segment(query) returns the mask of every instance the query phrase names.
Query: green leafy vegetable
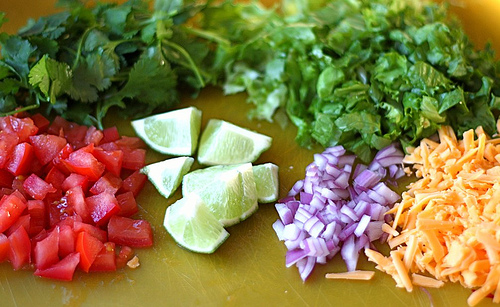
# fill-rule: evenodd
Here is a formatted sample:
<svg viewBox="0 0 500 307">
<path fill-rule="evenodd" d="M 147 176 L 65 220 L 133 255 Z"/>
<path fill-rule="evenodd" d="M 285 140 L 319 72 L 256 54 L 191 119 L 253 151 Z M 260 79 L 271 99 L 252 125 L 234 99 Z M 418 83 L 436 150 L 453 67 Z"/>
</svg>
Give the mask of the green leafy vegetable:
<svg viewBox="0 0 500 307">
<path fill-rule="evenodd" d="M 16 35 L 0 34 L 1 57 L 0 62 L 0 110 L 3 115 L 44 106 L 47 112 L 55 111 L 68 119 L 96 125 L 102 128 L 102 120 L 110 108 L 117 107 L 121 109 L 120 113 L 127 117 L 146 115 L 154 111 L 167 110 L 175 106 L 179 98 L 177 87 L 186 85 L 191 87 L 195 92 L 211 82 L 211 74 L 205 71 L 210 64 L 209 53 L 211 43 L 190 31 L 184 24 L 205 6 L 192 1 L 172 0 L 156 0 L 153 11 L 146 0 L 132 0 L 122 4 L 99 3 L 92 7 L 88 7 L 78 0 L 61 0 L 58 4 L 65 7 L 65 11 L 28 22 Z M 4 14 L 0 14 L 0 24 L 4 22 Z"/>
<path fill-rule="evenodd" d="M 413 0 L 328 0 L 316 1 L 288 0 L 268 8 L 255 1 L 245 3 L 231 0 L 202 3 L 191 0 L 156 0 L 152 6 L 145 0 L 130 0 L 122 4 L 102 3 L 87 8 L 80 0 L 59 0 L 59 5 L 67 7 L 63 12 L 31 21 L 15 35 L 0 33 L 0 113 L 6 114 L 43 107 L 49 112 L 53 111 L 69 119 L 100 126 L 109 109 L 116 108 L 124 116 L 133 118 L 172 108 L 178 102 L 180 86 L 189 86 L 194 94 L 208 84 L 219 84 L 227 95 L 245 91 L 255 107 L 249 114 L 253 118 L 270 121 L 276 120 L 284 127 L 289 120 L 298 128 L 296 140 L 302 147 L 318 143 L 326 147 L 341 144 L 365 161 L 370 160 L 374 151 L 398 140 L 405 147 L 435 133 L 441 124 L 451 125 L 459 135 L 465 130 L 481 126 L 491 135 L 496 131 L 496 116 L 500 111 L 500 65 L 491 49 L 476 50 L 459 25 L 447 16 L 445 8 L 437 4 Z M 0 14 L 0 26 L 4 21 L 4 14 Z"/>
<path fill-rule="evenodd" d="M 361 0 L 295 1 L 284 1 L 280 10 L 264 8 L 257 3 L 241 4 L 223 3 L 203 11 L 203 26 L 206 31 L 222 33 L 231 44 L 219 46 L 216 57 L 226 61 L 218 62 L 216 67 L 225 78 L 221 81 L 227 94 L 245 90 L 249 95 L 248 100 L 256 105 L 250 116 L 271 121 L 279 108 L 286 110 L 288 117 L 298 128 L 297 141 L 306 147 L 317 141 L 325 147 L 340 143 L 366 161 L 372 158 L 373 149 L 379 149 L 396 140 L 400 141 L 404 146 L 413 145 L 422 138 L 432 135 L 441 124 L 449 124 L 459 133 L 481 125 L 490 134 L 495 133 L 495 111 L 499 110 L 500 82 L 500 67 L 491 49 L 476 51 L 459 25 L 448 17 L 443 6 L 413 0 Z"/>
</svg>

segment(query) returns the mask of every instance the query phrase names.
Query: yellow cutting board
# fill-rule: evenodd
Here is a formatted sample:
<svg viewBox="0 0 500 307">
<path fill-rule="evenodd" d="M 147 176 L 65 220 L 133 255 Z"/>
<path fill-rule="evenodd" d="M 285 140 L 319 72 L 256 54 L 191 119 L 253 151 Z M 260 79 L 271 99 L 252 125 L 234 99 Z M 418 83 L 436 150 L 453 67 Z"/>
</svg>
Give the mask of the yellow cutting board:
<svg viewBox="0 0 500 307">
<path fill-rule="evenodd" d="M 32 271 L 13 271 L 9 263 L 0 264 L 0 306 L 180 306 L 370 306 L 466 306 L 466 300 L 472 291 L 455 284 L 448 284 L 440 289 L 431 289 L 427 292 L 417 287 L 411 294 L 397 287 L 391 277 L 378 271 L 372 281 L 333 281 L 324 278 L 325 273 L 346 271 L 345 265 L 339 256 L 325 265 L 318 265 L 305 283 L 300 279 L 297 268 L 285 268 L 285 245 L 277 239 L 271 225 L 278 217 L 273 204 L 261 205 L 257 213 L 244 222 L 229 228 L 230 238 L 212 255 L 193 254 L 178 247 L 162 226 L 165 208 L 181 196 L 179 191 L 169 200 L 163 199 L 149 182 L 138 199 L 141 208 L 139 217 L 148 219 L 153 226 L 155 243 L 154 248 L 137 250 L 141 265 L 136 269 L 125 269 L 112 273 L 77 273 L 72 282 L 60 282 L 34 277 Z M 224 97 L 219 89 L 208 88 L 196 99 L 185 98 L 180 107 L 194 105 L 203 111 L 203 126 L 211 118 L 220 118 L 274 137 L 271 150 L 264 153 L 256 163 L 272 162 L 280 166 L 280 196 L 285 196 L 295 181 L 303 177 L 305 166 L 311 162 L 314 153 L 318 151 L 299 148 L 294 141 L 296 130 L 293 126 L 282 129 L 276 124 L 260 121 L 250 121 L 246 116 L 251 106 L 246 103 L 244 94 Z M 453 10 L 465 21 L 466 30 L 481 47 L 487 39 L 492 40 L 496 50 L 500 50 L 500 3 L 496 0 L 456 1 Z M 12 33 L 26 23 L 27 18 L 34 18 L 54 12 L 54 0 L 0 0 L 0 11 L 5 11 L 10 20 L 1 30 Z M 107 125 L 117 125 L 123 135 L 134 135 L 129 122 L 108 120 Z M 150 163 L 169 157 L 149 151 L 147 158 Z M 359 268 L 374 270 L 374 265 L 361 256 Z M 487 298 L 480 306 L 495 305 Z"/>
</svg>

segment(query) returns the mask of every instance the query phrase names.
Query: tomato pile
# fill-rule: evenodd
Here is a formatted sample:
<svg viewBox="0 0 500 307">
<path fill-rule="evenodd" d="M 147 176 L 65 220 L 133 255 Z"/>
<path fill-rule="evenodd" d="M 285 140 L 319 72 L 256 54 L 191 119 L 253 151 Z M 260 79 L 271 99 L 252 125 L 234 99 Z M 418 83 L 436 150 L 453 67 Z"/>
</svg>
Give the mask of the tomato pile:
<svg viewBox="0 0 500 307">
<path fill-rule="evenodd" d="M 146 146 L 139 138 L 120 136 L 115 126 L 101 131 L 93 127 L 82 126 L 57 117 L 51 122 L 40 114 L 31 116 L 21 115 L 0 117 L 0 262 L 9 261 L 15 271 L 29 266 L 34 269 L 37 276 L 62 280 L 72 280 L 75 270 L 79 269 L 85 272 L 98 271 L 114 271 L 123 266 L 134 256 L 133 248 L 150 247 L 153 243 L 152 229 L 148 221 L 131 218 L 139 210 L 135 198 L 148 178 L 138 171 L 145 165 Z"/>
</svg>

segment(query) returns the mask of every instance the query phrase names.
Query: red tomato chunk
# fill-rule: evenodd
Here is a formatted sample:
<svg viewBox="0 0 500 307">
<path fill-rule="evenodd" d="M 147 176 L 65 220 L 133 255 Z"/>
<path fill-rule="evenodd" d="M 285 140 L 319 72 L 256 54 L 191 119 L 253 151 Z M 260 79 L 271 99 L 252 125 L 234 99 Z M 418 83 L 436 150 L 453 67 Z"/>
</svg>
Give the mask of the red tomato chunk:
<svg viewBox="0 0 500 307">
<path fill-rule="evenodd" d="M 96 128 L 78 125 L 58 116 L 51 122 L 41 114 L 23 114 L 23 118 L 11 116 L 0 117 L 0 262 L 10 262 L 14 270 L 34 267 L 36 276 L 67 281 L 72 281 L 75 271 L 94 272 L 109 272 L 122 268 L 134 255 L 133 248 L 151 247 L 153 243 L 152 227 L 147 221 L 132 218 L 138 211 L 136 198 L 148 178 L 138 171 L 145 165 L 145 144 L 139 138 L 121 136 L 115 126 L 101 131 Z"/>
</svg>

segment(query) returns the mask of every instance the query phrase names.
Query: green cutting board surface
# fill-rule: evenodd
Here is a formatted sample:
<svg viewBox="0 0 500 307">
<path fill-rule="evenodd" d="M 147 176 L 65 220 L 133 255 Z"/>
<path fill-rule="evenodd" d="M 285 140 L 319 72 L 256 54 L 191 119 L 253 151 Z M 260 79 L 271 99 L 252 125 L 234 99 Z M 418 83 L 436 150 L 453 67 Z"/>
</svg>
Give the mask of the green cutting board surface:
<svg viewBox="0 0 500 307">
<path fill-rule="evenodd" d="M 295 267 L 285 268 L 285 245 L 277 239 L 271 225 L 278 217 L 273 204 L 262 204 L 256 214 L 245 221 L 228 229 L 231 237 L 213 254 L 207 255 L 188 252 L 177 245 L 162 226 L 165 209 L 181 196 L 179 191 L 170 199 L 162 198 L 148 182 L 138 198 L 140 209 L 139 217 L 147 219 L 153 226 L 155 243 L 153 248 L 137 250 L 141 266 L 136 269 L 125 269 L 112 273 L 98 273 L 86 274 L 78 271 L 72 282 L 60 282 L 34 277 L 32 271 L 13 271 L 9 263 L 0 264 L 0 306 L 179 306 L 349 306 L 466 306 L 466 300 L 472 291 L 450 283 L 441 288 L 425 290 L 417 288 L 411 293 L 396 287 L 391 277 L 378 271 L 371 281 L 325 280 L 325 273 L 346 271 L 345 265 L 339 255 L 325 265 L 318 265 L 306 283 L 301 280 Z M 270 150 L 264 153 L 256 163 L 272 162 L 279 166 L 280 196 L 284 197 L 295 181 L 303 177 L 305 168 L 320 149 L 309 150 L 298 147 L 294 141 L 296 130 L 293 126 L 282 128 L 275 123 L 248 120 L 247 113 L 252 107 L 246 101 L 246 95 L 224 96 L 218 88 L 207 88 L 195 99 L 185 98 L 179 108 L 194 105 L 203 111 L 203 127 L 210 118 L 223 119 L 273 137 L 273 144 Z M 496 49 L 500 51 L 500 4 L 497 0 L 477 1 L 462 1 L 463 7 L 455 7 L 454 11 L 460 16 L 474 41 L 481 45 L 488 40 L 492 40 Z M 12 33 L 26 23 L 27 18 L 36 18 L 56 11 L 53 0 L 0 0 L 0 11 L 4 11 L 10 20 L 1 30 Z M 129 121 L 107 119 L 106 126 L 117 125 L 123 135 L 135 135 Z M 169 158 L 149 150 L 147 157 L 147 163 Z M 375 270 L 374 265 L 361 255 L 359 269 Z M 487 298 L 480 306 L 495 305 Z"/>
</svg>

